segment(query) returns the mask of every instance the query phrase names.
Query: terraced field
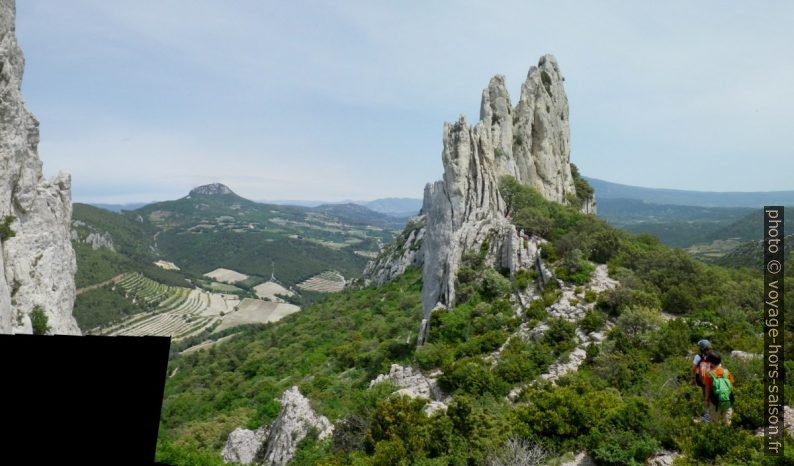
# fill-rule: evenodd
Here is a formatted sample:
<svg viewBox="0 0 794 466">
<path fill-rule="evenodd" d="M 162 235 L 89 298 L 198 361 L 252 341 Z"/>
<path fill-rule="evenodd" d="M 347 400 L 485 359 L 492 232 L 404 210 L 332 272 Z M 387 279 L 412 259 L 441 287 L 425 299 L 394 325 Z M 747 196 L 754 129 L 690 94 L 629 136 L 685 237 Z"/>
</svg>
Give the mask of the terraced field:
<svg viewBox="0 0 794 466">
<path fill-rule="evenodd" d="M 128 299 L 142 304 L 152 312 L 135 315 L 110 327 L 88 332 L 95 334 L 137 336 L 147 335 L 170 336 L 176 341 L 197 334 L 210 327 L 216 327 L 226 314 L 232 313 L 241 301 L 236 296 L 212 293 L 202 290 L 168 286 L 161 284 L 136 273 L 126 276 L 116 284 Z"/>
<path fill-rule="evenodd" d="M 297 285 L 300 288 L 307 290 L 326 293 L 338 292 L 344 289 L 346 282 L 344 277 L 337 271 L 325 271 L 308 279 Z"/>
</svg>

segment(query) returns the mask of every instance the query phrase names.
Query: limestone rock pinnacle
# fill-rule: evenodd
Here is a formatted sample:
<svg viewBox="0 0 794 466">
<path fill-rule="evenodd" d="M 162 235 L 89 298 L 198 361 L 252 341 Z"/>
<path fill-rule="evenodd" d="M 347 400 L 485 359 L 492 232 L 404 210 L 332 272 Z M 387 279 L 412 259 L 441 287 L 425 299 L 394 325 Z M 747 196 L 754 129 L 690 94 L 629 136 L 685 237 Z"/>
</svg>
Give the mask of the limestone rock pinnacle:
<svg viewBox="0 0 794 466">
<path fill-rule="evenodd" d="M 72 211 L 69 176 L 62 174 L 50 180 L 43 178 L 42 163 L 37 154 L 39 138 L 39 123 L 25 107 L 21 92 L 24 58 L 16 40 L 15 29 L 15 0 L 0 0 L 0 164 L 4 168 L 0 172 L 0 217 L 13 216 L 15 220 L 9 225 L 16 235 L 0 242 L 0 333 L 32 333 L 32 327 L 29 313 L 37 308 L 42 309 L 48 318 L 50 333 L 67 334 L 81 334 L 72 314 L 75 292 L 76 257 L 70 242 L 70 226 Z"/>
</svg>

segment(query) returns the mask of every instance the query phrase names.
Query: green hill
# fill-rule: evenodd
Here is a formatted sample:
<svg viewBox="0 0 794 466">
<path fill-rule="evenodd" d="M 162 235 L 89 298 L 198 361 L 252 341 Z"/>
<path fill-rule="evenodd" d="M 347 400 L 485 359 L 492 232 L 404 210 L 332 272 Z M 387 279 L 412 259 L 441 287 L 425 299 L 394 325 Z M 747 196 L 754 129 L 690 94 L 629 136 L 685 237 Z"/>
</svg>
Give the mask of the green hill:
<svg viewBox="0 0 794 466">
<path fill-rule="evenodd" d="M 747 207 L 709 207 L 657 204 L 635 199 L 607 198 L 598 200 L 598 216 L 605 219 L 610 225 L 635 233 L 647 233 L 658 237 L 663 243 L 675 247 L 687 247 L 701 243 L 712 242 L 720 236 L 720 232 L 730 228 L 735 222 L 742 220 L 755 209 Z"/>
<path fill-rule="evenodd" d="M 180 287 L 214 287 L 203 275 L 218 268 L 230 269 L 251 276 L 233 292 L 252 297 L 251 288 L 274 274 L 283 285 L 291 286 L 330 270 L 336 270 L 349 279 L 360 276 L 368 260 L 367 255 L 377 251 L 381 243 L 389 241 L 405 222 L 357 205 L 335 205 L 312 208 L 261 204 L 239 196 L 224 185 L 215 184 L 198 187 L 181 199 L 150 204 L 133 211 L 113 212 L 83 204 L 75 204 L 73 214 L 73 245 L 77 254 L 78 270 L 75 281 L 79 289 L 105 282 L 123 273 L 137 272 L 161 284 Z M 134 312 L 136 307 L 118 306 L 118 297 L 105 288 L 88 290 L 77 298 L 74 314 L 84 330 Z M 166 270 L 154 264 L 159 261 L 172 262 L 179 270 Z M 106 310 L 110 302 L 114 308 L 124 308 L 123 312 Z M 296 301 L 316 299 L 308 293 Z"/>
</svg>

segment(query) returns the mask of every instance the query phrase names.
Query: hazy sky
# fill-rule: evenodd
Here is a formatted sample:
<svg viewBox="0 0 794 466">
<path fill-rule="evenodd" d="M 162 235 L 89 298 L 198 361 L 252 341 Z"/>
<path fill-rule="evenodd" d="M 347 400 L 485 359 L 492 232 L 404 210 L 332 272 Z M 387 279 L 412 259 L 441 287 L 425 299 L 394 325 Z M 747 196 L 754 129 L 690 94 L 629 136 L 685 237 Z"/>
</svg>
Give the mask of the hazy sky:
<svg viewBox="0 0 794 466">
<path fill-rule="evenodd" d="M 792 146 L 794 95 L 794 2 L 699 1 L 667 2 L 491 2 L 372 2 L 309 2 L 174 0 L 19 0 L 17 7 L 18 38 L 28 60 L 23 91 L 29 107 L 41 122 L 40 152 L 48 176 L 63 170 L 72 174 L 75 201 L 114 202 L 150 201 L 181 197 L 193 186 L 219 180 L 252 199 L 369 199 L 391 196 L 420 197 L 425 183 L 441 177 L 441 126 L 463 112 L 471 122 L 478 117 L 481 92 L 493 74 L 505 74 L 514 104 L 529 67 L 545 52 L 556 55 L 564 76 L 571 110 L 572 159 L 585 175 L 640 186 L 709 190 L 794 190 Z"/>
</svg>

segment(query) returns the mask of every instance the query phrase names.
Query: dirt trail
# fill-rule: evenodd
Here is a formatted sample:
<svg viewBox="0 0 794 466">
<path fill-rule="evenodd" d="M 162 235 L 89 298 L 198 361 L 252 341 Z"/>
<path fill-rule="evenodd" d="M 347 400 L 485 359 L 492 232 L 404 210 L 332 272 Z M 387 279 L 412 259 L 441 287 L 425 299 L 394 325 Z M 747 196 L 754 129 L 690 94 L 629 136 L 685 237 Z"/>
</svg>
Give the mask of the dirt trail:
<svg viewBox="0 0 794 466">
<path fill-rule="evenodd" d="M 76 295 L 79 295 L 85 292 L 93 290 L 104 286 L 111 283 L 115 283 L 119 281 L 125 277 L 127 273 L 123 273 L 103 282 L 81 288 L 76 290 Z"/>
</svg>

